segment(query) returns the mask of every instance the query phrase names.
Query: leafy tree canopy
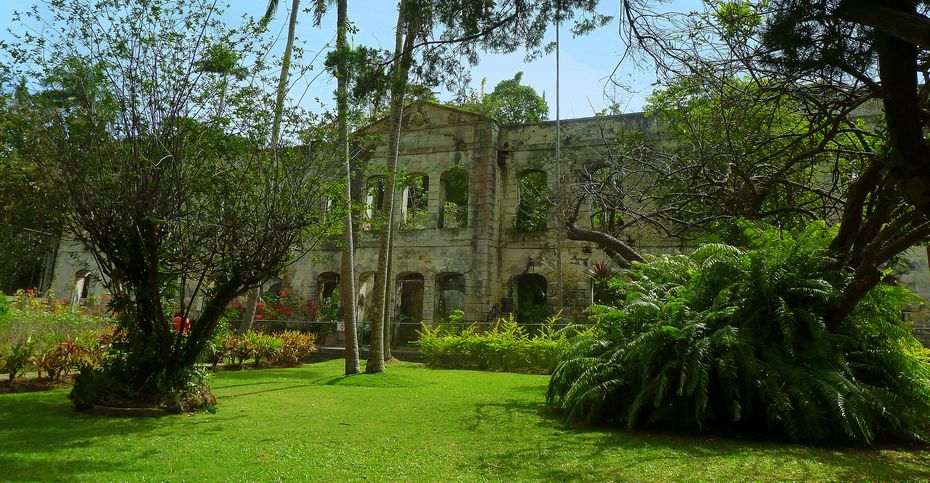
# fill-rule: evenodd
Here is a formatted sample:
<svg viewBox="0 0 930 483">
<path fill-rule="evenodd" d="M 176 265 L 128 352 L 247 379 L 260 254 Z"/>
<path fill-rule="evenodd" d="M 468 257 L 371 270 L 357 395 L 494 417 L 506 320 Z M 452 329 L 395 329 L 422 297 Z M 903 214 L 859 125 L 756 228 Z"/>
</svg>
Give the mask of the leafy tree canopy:
<svg viewBox="0 0 930 483">
<path fill-rule="evenodd" d="M 488 116 L 504 124 L 515 124 L 540 122 L 548 119 L 548 106 L 544 98 L 537 93 L 533 87 L 520 84 L 524 72 L 518 72 L 513 78 L 499 82 L 491 93 L 486 94 L 483 92 L 484 80 L 482 84 L 482 90 L 457 106 L 467 110 Z"/>
</svg>

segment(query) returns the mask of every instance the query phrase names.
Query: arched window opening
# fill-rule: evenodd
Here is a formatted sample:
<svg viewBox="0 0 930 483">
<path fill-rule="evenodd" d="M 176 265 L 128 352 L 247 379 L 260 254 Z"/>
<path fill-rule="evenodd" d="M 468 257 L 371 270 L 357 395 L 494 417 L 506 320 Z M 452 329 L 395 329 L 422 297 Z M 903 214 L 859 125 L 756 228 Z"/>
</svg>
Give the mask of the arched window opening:
<svg viewBox="0 0 930 483">
<path fill-rule="evenodd" d="M 523 174 L 519 180 L 519 197 L 515 225 L 517 230 L 525 232 L 540 232 L 546 230 L 549 216 L 549 209 L 551 205 L 546 173 L 542 171 L 530 171 Z"/>
<path fill-rule="evenodd" d="M 317 292 L 321 300 L 331 297 L 336 293 L 340 279 L 340 275 L 335 272 L 323 272 L 317 278 Z"/>
<path fill-rule="evenodd" d="M 428 215 L 429 193 L 429 177 L 425 175 L 412 175 L 404 187 L 404 201 L 402 207 L 402 218 L 404 228 L 409 229 L 424 229 L 428 227 L 429 216 Z"/>
<path fill-rule="evenodd" d="M 459 273 L 442 273 L 437 276 L 436 281 L 434 320 L 447 320 L 450 313 L 456 310 L 464 311 L 465 305 L 465 277 Z"/>
<path fill-rule="evenodd" d="M 440 213 L 439 224 L 439 228 L 463 228 L 467 226 L 469 180 L 468 175 L 464 170 L 456 169 L 442 173 L 441 179 L 443 196 Z"/>
<path fill-rule="evenodd" d="M 622 211 L 623 195 L 622 179 L 615 169 L 608 167 L 601 167 L 585 175 L 584 183 L 588 185 L 585 190 L 591 198 L 591 227 L 596 230 L 612 234 L 618 233 L 623 227 Z"/>
<path fill-rule="evenodd" d="M 91 272 L 87 270 L 79 270 L 75 275 L 71 299 L 72 304 L 81 304 L 86 300 L 91 292 L 90 286 L 91 284 Z"/>
<path fill-rule="evenodd" d="M 361 333 L 360 343 L 365 344 L 370 344 L 370 330 L 373 314 L 371 313 L 374 294 L 374 287 L 376 279 L 376 272 L 366 272 L 359 275 L 359 282 L 357 288 L 358 291 L 356 303 L 357 310 L 356 314 Z M 366 326 L 369 330 L 364 330 Z"/>
<path fill-rule="evenodd" d="M 265 282 L 263 293 L 268 294 L 276 295 L 282 291 L 282 281 L 277 278 L 273 278 Z"/>
<path fill-rule="evenodd" d="M 380 227 L 385 207 L 385 179 L 382 177 L 372 177 L 368 179 L 366 190 L 366 204 L 365 219 L 362 225 L 362 229 L 367 230 L 374 230 Z"/>
<path fill-rule="evenodd" d="M 323 272 L 317 278 L 317 289 L 316 293 L 317 307 L 317 320 L 330 321 L 339 319 L 339 302 L 338 288 L 340 279 L 338 273 L 334 272 Z"/>
<path fill-rule="evenodd" d="M 424 276 L 416 272 L 398 275 L 395 290 L 395 314 L 393 326 L 391 331 L 392 341 L 396 347 L 408 347 L 417 339 L 417 332 L 423 319 L 424 287 Z"/>
</svg>

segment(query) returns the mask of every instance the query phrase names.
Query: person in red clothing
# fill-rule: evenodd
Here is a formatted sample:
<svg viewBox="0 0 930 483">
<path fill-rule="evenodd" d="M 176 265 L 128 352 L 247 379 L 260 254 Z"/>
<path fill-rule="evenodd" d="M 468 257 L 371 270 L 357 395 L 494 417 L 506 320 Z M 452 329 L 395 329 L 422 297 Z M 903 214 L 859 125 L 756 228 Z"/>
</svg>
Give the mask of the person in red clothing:
<svg viewBox="0 0 930 483">
<path fill-rule="evenodd" d="M 189 333 L 190 329 L 190 319 L 185 317 L 179 312 L 178 312 L 172 320 L 173 326 L 175 332 L 182 332 L 185 334 Z"/>
</svg>

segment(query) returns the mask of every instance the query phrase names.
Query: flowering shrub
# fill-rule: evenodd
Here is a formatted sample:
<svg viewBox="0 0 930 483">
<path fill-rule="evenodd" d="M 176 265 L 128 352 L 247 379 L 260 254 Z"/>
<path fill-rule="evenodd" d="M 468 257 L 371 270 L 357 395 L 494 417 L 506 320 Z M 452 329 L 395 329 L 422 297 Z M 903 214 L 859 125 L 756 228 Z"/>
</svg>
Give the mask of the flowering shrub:
<svg viewBox="0 0 930 483">
<path fill-rule="evenodd" d="M 266 293 L 259 298 L 256 304 L 255 320 L 316 320 L 318 312 L 318 304 L 315 298 L 303 301 L 284 290 L 280 290 L 276 293 Z M 235 298 L 228 306 L 228 310 L 235 310 L 236 318 L 240 320 L 245 311 L 244 302 Z"/>
</svg>

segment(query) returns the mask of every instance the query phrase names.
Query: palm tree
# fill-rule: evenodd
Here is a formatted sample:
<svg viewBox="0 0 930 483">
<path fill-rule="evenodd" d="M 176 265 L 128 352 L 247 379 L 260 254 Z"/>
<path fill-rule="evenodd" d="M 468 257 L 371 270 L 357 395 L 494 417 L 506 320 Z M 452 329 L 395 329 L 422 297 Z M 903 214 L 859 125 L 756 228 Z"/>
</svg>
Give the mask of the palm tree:
<svg viewBox="0 0 930 483">
<path fill-rule="evenodd" d="M 423 5 L 419 2 L 400 0 L 399 5 L 395 41 L 395 56 L 397 60 L 393 66 L 390 105 L 388 150 L 390 154 L 387 160 L 387 179 L 385 189 L 385 209 L 388 214 L 388 222 L 380 240 L 377 272 L 381 276 L 375 280 L 375 316 L 372 322 L 372 336 L 366 372 L 384 372 L 384 358 L 391 359 L 390 346 L 390 324 L 392 317 L 391 291 L 392 249 L 397 207 L 394 199 L 402 117 L 415 38 L 423 23 Z"/>
<path fill-rule="evenodd" d="M 299 10 L 300 0 L 293 0 L 290 16 L 288 36 L 284 54 L 282 60 L 282 66 L 277 89 L 271 140 L 272 148 L 278 147 L 280 139 L 280 128 L 284 99 L 286 92 L 287 83 L 297 21 L 297 14 Z M 249 291 L 242 322 L 238 332 L 244 333 L 251 329 L 254 321 L 259 293 L 259 288 Z M 267 25 L 278 8 L 279 0 L 269 0 L 265 14 L 261 20 L 262 25 Z"/>
<path fill-rule="evenodd" d="M 345 374 L 355 374 L 360 372 L 359 357 L 359 349 L 356 324 L 356 308 L 354 270 L 354 242 L 352 208 L 352 192 L 351 187 L 352 171 L 350 163 L 348 140 L 348 76 L 347 55 L 339 55 L 339 63 L 337 67 L 337 112 L 340 141 L 340 154 L 345 171 L 345 185 L 348 208 L 345 215 L 344 238 L 344 248 L 341 266 L 341 298 L 343 305 L 343 315 L 345 338 Z M 340 54 L 344 54 L 348 49 L 346 37 L 347 27 L 347 0 L 337 0 L 337 32 L 336 49 Z"/>
<path fill-rule="evenodd" d="M 290 14 L 287 40 L 282 60 L 282 63 L 277 90 L 271 141 L 272 147 L 276 147 L 280 139 L 280 126 L 283 109 L 283 105 L 287 84 L 297 21 L 297 16 L 300 6 L 300 0 L 292 0 L 292 5 Z M 279 0 L 269 0 L 265 14 L 262 19 L 263 25 L 268 23 L 278 8 Z"/>
<path fill-rule="evenodd" d="M 354 243 L 351 204 L 352 197 L 351 188 L 352 171 L 350 164 L 348 145 L 348 70 L 345 56 L 341 56 L 337 71 L 337 108 L 338 126 L 340 133 L 340 155 L 346 171 L 346 192 L 349 208 L 346 213 L 344 232 L 344 252 L 342 256 L 340 294 L 343 307 L 343 319 L 345 327 L 345 374 L 355 374 L 360 372 L 359 361 L 359 349 L 357 335 L 354 271 Z M 300 0 L 292 0 L 287 41 L 283 58 L 277 93 L 272 132 L 272 146 L 277 146 L 280 140 L 280 126 L 292 52 Z M 347 0 L 337 0 L 337 51 L 344 52 L 348 49 L 346 37 L 347 27 Z M 331 0 L 313 0 L 314 25 L 318 26 Z M 262 22 L 266 25 L 275 13 L 279 4 L 279 0 L 269 0 Z M 254 318 L 254 306 L 257 301 L 257 294 L 250 294 L 251 314 Z"/>
</svg>

